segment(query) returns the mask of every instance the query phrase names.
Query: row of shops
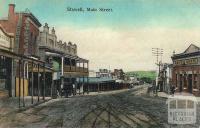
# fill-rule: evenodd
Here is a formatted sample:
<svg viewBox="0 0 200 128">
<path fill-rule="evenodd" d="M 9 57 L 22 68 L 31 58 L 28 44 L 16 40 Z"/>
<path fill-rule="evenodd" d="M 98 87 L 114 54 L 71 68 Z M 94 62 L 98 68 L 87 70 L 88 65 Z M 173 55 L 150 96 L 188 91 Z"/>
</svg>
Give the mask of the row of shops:
<svg viewBox="0 0 200 128">
<path fill-rule="evenodd" d="M 77 55 L 77 46 L 75 43 L 62 41 L 58 39 L 54 27 L 50 28 L 46 22 L 43 27 L 38 19 L 27 9 L 23 12 L 15 12 L 15 4 L 9 4 L 8 13 L 8 17 L 0 19 L 0 97 L 19 97 L 19 100 L 23 101 L 25 97 L 32 97 L 32 104 L 34 98 L 38 98 L 38 102 L 41 98 L 45 100 L 45 97 L 69 96 L 83 93 L 88 93 L 91 91 L 103 91 L 126 88 L 128 87 L 128 84 L 120 83 L 115 81 L 113 77 L 110 81 L 110 79 L 99 78 L 95 78 L 89 77 L 89 61 Z M 124 74 L 121 68 L 120 70 L 115 70 L 112 75 L 116 77 L 115 79 L 124 79 Z M 104 77 L 108 75 L 106 70 L 100 70 L 99 75 Z"/>
<path fill-rule="evenodd" d="M 107 91 L 114 90 L 125 89 L 130 87 L 130 83 L 126 81 L 126 82 L 123 80 L 119 80 L 121 81 L 111 78 L 113 77 L 89 77 L 88 79 L 88 83 L 86 84 L 89 89 L 90 92 L 96 92 Z M 82 78 L 81 80 L 83 80 Z"/>
<path fill-rule="evenodd" d="M 57 39 L 56 33 L 54 27 L 50 30 L 47 22 L 43 27 L 42 32 L 40 28 L 42 26 L 38 19 L 27 9 L 26 11 L 22 12 L 15 12 L 15 5 L 10 3 L 8 10 L 8 18 L 0 18 L 0 97 L 18 97 L 22 100 L 27 96 L 38 97 L 38 101 L 42 98 L 45 99 L 45 97 L 55 97 L 59 95 L 63 95 L 67 96 L 72 94 L 74 88 L 79 89 L 80 94 L 85 91 L 89 91 L 86 86 L 88 76 L 89 62 L 88 60 L 82 58 L 77 55 L 77 45 L 71 42 L 63 42 Z M 81 78 L 87 79 L 83 81 L 80 81 Z"/>
</svg>

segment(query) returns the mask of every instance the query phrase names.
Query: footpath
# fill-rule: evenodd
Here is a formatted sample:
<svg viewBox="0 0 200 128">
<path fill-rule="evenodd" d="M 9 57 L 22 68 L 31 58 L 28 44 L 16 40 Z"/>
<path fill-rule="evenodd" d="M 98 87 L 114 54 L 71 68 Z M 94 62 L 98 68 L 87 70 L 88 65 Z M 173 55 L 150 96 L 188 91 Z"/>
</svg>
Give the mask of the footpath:
<svg viewBox="0 0 200 128">
<path fill-rule="evenodd" d="M 44 101 L 42 97 L 39 98 L 39 102 L 38 99 L 38 97 L 33 97 L 33 102 L 32 104 L 32 100 L 31 96 L 26 96 L 28 97 L 24 97 L 24 103 L 22 97 L 20 99 L 20 104 L 19 103 L 19 97 L 11 97 L 0 99 L 0 116 L 6 115 L 7 114 L 11 112 L 25 110 L 31 107 L 33 107 L 48 101 L 51 100 L 51 97 L 45 97 L 45 99 Z M 19 104 L 20 106 L 19 108 Z"/>
<path fill-rule="evenodd" d="M 166 98 L 167 99 L 170 95 L 164 92 L 158 92 L 158 97 Z M 198 103 L 200 103 L 200 97 L 196 96 L 195 97 Z M 177 94 L 180 95 L 180 93 Z M 175 94 L 176 96 L 176 93 Z M 183 94 L 184 96 L 184 93 Z"/>
</svg>

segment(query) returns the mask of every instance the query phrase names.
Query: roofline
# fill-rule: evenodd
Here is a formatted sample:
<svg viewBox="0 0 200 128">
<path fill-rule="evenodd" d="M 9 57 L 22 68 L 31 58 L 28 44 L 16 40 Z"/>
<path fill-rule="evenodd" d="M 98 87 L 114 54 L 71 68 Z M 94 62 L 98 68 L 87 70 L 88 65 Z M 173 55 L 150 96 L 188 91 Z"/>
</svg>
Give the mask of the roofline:
<svg viewBox="0 0 200 128">
<path fill-rule="evenodd" d="M 198 52 L 186 53 L 184 53 L 176 54 L 170 57 L 173 59 L 176 59 L 188 57 L 200 55 L 200 51 L 196 51 Z"/>
<path fill-rule="evenodd" d="M 193 45 L 195 47 L 199 49 L 200 49 L 199 47 L 193 44 L 190 44 L 188 48 L 182 53 L 185 53 L 189 48 L 189 47 Z"/>
<path fill-rule="evenodd" d="M 42 25 L 39 21 L 33 14 L 34 13 L 29 12 L 31 13 L 23 12 L 16 12 L 16 14 L 20 14 L 18 13 L 23 14 L 30 17 L 40 28 Z"/>
</svg>

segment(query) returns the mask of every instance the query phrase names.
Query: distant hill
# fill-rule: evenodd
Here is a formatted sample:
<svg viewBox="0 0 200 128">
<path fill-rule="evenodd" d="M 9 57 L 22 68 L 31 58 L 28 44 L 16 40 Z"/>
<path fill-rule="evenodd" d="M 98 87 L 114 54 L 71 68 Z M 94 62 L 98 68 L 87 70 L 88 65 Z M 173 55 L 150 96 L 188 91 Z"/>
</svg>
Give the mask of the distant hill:
<svg viewBox="0 0 200 128">
<path fill-rule="evenodd" d="M 156 78 L 156 71 L 129 71 L 131 72 L 126 72 L 126 75 L 130 76 L 134 76 L 141 79 L 142 78 L 147 78 L 151 80 L 155 80 Z"/>
</svg>

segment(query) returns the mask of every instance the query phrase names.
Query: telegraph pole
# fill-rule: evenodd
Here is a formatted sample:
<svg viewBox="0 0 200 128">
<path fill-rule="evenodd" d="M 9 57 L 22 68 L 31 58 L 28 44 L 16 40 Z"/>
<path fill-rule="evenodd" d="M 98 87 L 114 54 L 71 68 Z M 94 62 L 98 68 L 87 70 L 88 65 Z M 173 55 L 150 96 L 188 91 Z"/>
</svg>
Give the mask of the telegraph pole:
<svg viewBox="0 0 200 128">
<path fill-rule="evenodd" d="M 159 57 L 162 57 L 160 58 L 162 62 L 163 49 L 161 48 L 152 48 L 152 53 L 154 57 L 155 55 L 157 59 L 156 64 L 157 66 L 159 63 Z"/>
<path fill-rule="evenodd" d="M 157 95 L 157 91 L 158 87 L 157 89 L 158 85 L 159 87 L 158 83 L 159 79 L 158 81 L 160 73 L 160 68 L 162 61 L 163 49 L 161 48 L 152 48 L 152 52 L 153 56 L 156 56 L 156 65 L 159 66 L 158 75 L 157 73 L 156 81 L 156 97 Z M 159 59 L 160 56 L 160 61 Z"/>
</svg>

